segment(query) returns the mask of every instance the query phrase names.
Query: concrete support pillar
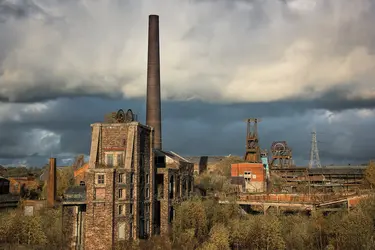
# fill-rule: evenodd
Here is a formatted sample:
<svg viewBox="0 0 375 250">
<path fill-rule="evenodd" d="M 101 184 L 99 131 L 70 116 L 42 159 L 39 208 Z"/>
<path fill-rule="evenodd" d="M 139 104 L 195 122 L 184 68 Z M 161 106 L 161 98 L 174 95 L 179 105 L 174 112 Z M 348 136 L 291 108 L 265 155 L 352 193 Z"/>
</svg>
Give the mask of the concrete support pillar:
<svg viewBox="0 0 375 250">
<path fill-rule="evenodd" d="M 265 216 L 267 213 L 267 211 L 270 206 L 268 205 L 263 205 L 263 211 Z"/>
</svg>

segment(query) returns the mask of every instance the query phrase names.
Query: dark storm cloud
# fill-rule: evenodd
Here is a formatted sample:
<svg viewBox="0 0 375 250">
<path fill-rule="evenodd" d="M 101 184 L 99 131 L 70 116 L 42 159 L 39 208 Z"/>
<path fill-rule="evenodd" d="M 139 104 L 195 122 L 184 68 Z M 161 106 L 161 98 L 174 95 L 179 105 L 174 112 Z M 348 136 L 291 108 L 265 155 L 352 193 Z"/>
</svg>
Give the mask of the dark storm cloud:
<svg viewBox="0 0 375 250">
<path fill-rule="evenodd" d="M 13 3 L 7 0 L 0 0 L 0 22 L 6 22 L 8 19 L 13 18 L 26 18 L 35 15 L 43 16 L 44 18 L 48 18 L 50 17 L 48 13 L 47 13 L 39 6 L 33 1 L 29 0 L 19 0 L 14 2 L 16 3 Z"/>
<path fill-rule="evenodd" d="M 313 125 L 316 125 L 323 164 L 337 163 L 342 164 L 365 162 L 374 156 L 371 130 L 375 123 L 375 119 L 367 118 L 363 120 L 353 111 L 345 111 L 327 114 L 328 111 L 310 111 L 306 108 L 295 109 L 301 104 L 295 103 L 267 103 L 236 105 L 214 105 L 191 102 L 163 102 L 163 134 L 164 148 L 185 155 L 224 155 L 233 154 L 242 156 L 244 151 L 246 124 L 243 119 L 251 117 L 263 117 L 259 127 L 260 141 L 262 148 L 269 149 L 273 141 L 286 140 L 293 149 L 294 157 L 297 164 L 302 165 L 307 164 L 311 142 L 311 132 Z M 3 164 L 16 161 L 20 159 L 27 159 L 31 162 L 44 162 L 52 154 L 61 159 L 69 159 L 80 153 L 88 154 L 89 150 L 91 133 L 90 124 L 102 121 L 106 113 L 118 110 L 130 108 L 137 114 L 142 123 L 145 119 L 145 105 L 144 100 L 116 100 L 92 98 L 65 98 L 47 103 L 46 109 L 40 108 L 40 112 L 23 110 L 13 111 L 21 117 L 15 120 L 9 119 L 0 126 L 1 131 L 7 131 L 1 134 L 2 145 L 0 151 Z M 328 119 L 332 116 L 339 116 L 338 120 L 329 124 Z M 355 121 L 362 120 L 361 125 L 349 121 Z M 35 131 L 35 136 L 24 132 Z M 46 138 L 40 140 L 41 135 Z"/>
</svg>

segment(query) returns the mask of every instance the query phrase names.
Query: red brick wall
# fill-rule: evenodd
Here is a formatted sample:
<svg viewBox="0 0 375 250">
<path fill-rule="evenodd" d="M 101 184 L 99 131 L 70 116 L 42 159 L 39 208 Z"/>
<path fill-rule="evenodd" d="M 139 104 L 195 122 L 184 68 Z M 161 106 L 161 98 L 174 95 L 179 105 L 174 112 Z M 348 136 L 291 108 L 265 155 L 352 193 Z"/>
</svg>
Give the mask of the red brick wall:
<svg viewBox="0 0 375 250">
<path fill-rule="evenodd" d="M 253 175 L 254 174 L 257 175 L 257 181 L 258 179 L 258 175 L 260 179 L 264 179 L 264 168 L 262 163 L 239 163 L 237 164 L 232 164 L 231 167 L 231 175 L 232 177 L 243 176 L 245 171 L 251 171 Z"/>
</svg>

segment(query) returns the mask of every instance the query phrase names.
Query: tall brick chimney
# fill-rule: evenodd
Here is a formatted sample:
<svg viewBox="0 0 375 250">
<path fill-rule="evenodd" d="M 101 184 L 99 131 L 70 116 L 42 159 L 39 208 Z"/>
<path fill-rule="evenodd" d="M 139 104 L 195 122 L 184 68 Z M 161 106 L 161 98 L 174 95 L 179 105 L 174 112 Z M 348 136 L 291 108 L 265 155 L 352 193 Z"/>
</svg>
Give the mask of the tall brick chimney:
<svg viewBox="0 0 375 250">
<path fill-rule="evenodd" d="M 161 108 L 160 85 L 160 60 L 159 37 L 159 15 L 150 15 L 149 18 L 148 43 L 148 53 L 147 76 L 147 99 L 146 104 L 147 108 L 146 113 L 146 124 L 154 128 L 154 149 L 162 149 L 161 120 Z"/>
<path fill-rule="evenodd" d="M 56 198 L 56 158 L 50 158 L 49 161 L 49 172 L 47 184 L 47 206 L 50 207 L 54 207 Z"/>
</svg>

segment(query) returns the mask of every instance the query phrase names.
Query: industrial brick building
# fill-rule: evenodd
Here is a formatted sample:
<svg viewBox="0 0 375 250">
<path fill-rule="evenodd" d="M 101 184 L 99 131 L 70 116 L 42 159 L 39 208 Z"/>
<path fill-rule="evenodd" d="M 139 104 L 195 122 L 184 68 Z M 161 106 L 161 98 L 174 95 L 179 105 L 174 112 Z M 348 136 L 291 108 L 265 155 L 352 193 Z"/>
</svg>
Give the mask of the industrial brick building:
<svg viewBox="0 0 375 250">
<path fill-rule="evenodd" d="M 153 129 L 132 120 L 131 122 L 117 123 L 109 121 L 105 123 L 97 123 L 92 125 L 92 136 L 89 166 L 84 181 L 81 185 L 85 185 L 85 199 L 79 200 L 85 204 L 75 203 L 74 197 L 70 197 L 69 189 L 65 200 L 66 212 L 76 219 L 72 229 L 81 228 L 81 230 L 73 230 L 73 236 L 77 235 L 79 241 L 74 243 L 78 245 L 84 245 L 86 249 L 106 249 L 106 246 L 115 245 L 118 241 L 139 238 L 146 238 L 153 230 L 151 221 L 152 217 L 154 190 L 152 189 L 154 180 L 153 147 Z"/>
<path fill-rule="evenodd" d="M 174 204 L 189 196 L 193 189 L 193 164 L 182 157 L 173 152 L 153 149 L 153 128 L 143 125 L 136 121 L 120 122 L 116 120 L 102 123 L 96 123 L 92 125 L 92 136 L 89 166 L 84 181 L 80 186 L 71 188 L 66 193 L 64 203 L 64 215 L 65 229 L 70 229 L 65 234 L 72 247 L 81 247 L 85 249 L 105 249 L 131 239 L 144 239 L 153 234 L 164 234 L 168 233 L 174 214 Z M 119 111 L 117 117 L 122 113 Z"/>
<path fill-rule="evenodd" d="M 78 159 L 74 173 L 76 186 L 70 188 L 66 191 L 63 203 L 63 223 L 64 237 L 71 249 L 112 249 L 116 246 L 121 246 L 130 240 L 141 239 L 146 239 L 155 234 L 168 234 L 173 219 L 176 204 L 189 196 L 193 190 L 193 178 L 194 164 L 173 152 L 162 150 L 161 125 L 159 37 L 158 16 L 149 15 L 149 36 L 147 78 L 147 98 L 146 125 L 141 124 L 130 109 L 126 112 L 120 110 L 107 115 L 104 122 L 92 124 L 91 150 L 88 164 L 83 164 L 83 158 Z"/>
<path fill-rule="evenodd" d="M 262 163 L 237 163 L 231 165 L 231 171 L 232 183 L 239 187 L 239 191 L 244 192 L 249 192 L 253 193 L 258 192 L 262 192 L 266 191 L 266 171 Z"/>
</svg>

